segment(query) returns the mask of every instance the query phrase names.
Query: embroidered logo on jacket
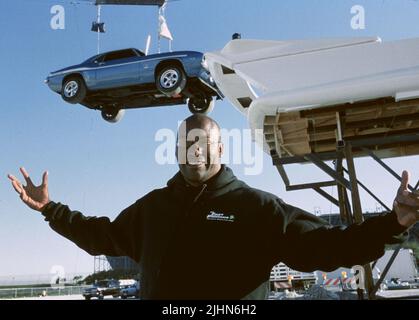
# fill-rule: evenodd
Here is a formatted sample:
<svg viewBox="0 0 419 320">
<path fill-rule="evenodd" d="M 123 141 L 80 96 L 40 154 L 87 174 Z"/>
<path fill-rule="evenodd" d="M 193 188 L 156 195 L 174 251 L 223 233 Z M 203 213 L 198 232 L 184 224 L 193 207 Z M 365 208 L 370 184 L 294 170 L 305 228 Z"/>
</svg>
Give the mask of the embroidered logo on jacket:
<svg viewBox="0 0 419 320">
<path fill-rule="evenodd" d="M 207 216 L 207 220 L 218 221 L 234 222 L 235 220 L 235 216 L 230 214 L 231 215 L 226 215 L 222 213 L 218 213 L 211 211 L 210 212 Z"/>
</svg>

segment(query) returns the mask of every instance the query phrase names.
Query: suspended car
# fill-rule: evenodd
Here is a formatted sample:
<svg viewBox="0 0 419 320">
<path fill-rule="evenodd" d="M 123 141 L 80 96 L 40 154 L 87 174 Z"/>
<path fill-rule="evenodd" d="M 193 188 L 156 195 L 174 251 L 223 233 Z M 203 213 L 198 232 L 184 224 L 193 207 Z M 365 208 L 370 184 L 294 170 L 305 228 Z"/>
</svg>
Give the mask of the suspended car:
<svg viewBox="0 0 419 320">
<path fill-rule="evenodd" d="M 222 94 L 218 89 L 203 61 L 203 54 L 195 51 L 181 51 L 166 53 L 146 55 L 138 49 L 130 48 L 121 50 L 102 53 L 94 56 L 79 64 L 55 71 L 49 74 L 45 81 L 51 90 L 61 95 L 66 102 L 73 104 L 81 104 L 87 108 L 100 110 L 104 119 L 110 122 L 118 122 L 124 114 L 124 109 L 187 104 L 191 113 L 208 113 L 213 109 L 215 100 L 223 98 Z"/>
</svg>

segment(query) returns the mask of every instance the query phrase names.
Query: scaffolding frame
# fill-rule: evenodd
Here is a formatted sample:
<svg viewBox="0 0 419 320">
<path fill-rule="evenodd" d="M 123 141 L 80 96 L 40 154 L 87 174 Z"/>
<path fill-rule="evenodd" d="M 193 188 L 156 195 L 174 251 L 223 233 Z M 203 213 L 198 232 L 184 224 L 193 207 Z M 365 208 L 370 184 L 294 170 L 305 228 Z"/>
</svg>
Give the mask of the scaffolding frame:
<svg viewBox="0 0 419 320">
<path fill-rule="evenodd" d="M 412 132 L 407 130 L 405 134 L 402 133 L 390 136 L 378 137 L 367 137 L 350 141 L 346 141 L 342 133 L 342 126 L 340 113 L 336 111 L 336 150 L 332 152 L 313 152 L 297 156 L 292 155 L 285 157 L 281 157 L 278 153 L 278 145 L 275 141 L 276 148 L 271 149 L 270 153 L 272 158 L 273 164 L 277 169 L 285 185 L 286 191 L 309 189 L 313 190 L 340 208 L 341 220 L 347 225 L 364 221 L 359 193 L 359 188 L 363 189 L 389 212 L 391 209 L 357 178 L 353 152 L 355 149 L 357 156 L 368 156 L 373 159 L 388 172 L 401 182 L 401 177 L 378 157 L 372 149 L 379 150 L 396 144 L 401 145 L 406 145 L 419 144 L 419 132 Z M 299 184 L 292 185 L 285 169 L 286 164 L 312 163 L 332 178 L 331 180 L 311 183 Z M 367 291 L 367 297 L 370 299 L 376 299 L 376 293 L 402 246 L 401 243 L 394 252 L 383 271 L 377 283 L 373 284 L 372 269 L 375 265 L 376 261 L 372 265 L 368 264 L 363 266 L 365 271 L 365 287 Z M 322 188 L 328 186 L 337 186 L 338 192 L 338 197 L 337 199 L 326 192 Z M 419 184 L 419 179 L 415 186 L 408 185 L 410 191 L 418 190 Z M 334 168 L 332 168 L 325 162 L 333 160 Z M 343 165 L 343 159 L 346 159 L 347 169 Z M 348 195 L 349 190 L 351 193 L 351 199 Z M 364 297 L 363 291 L 359 297 Z M 349 180 L 345 178 L 345 174 L 348 176 Z"/>
<path fill-rule="evenodd" d="M 109 262 L 106 257 L 107 256 L 101 255 L 97 256 L 94 256 L 94 274 L 105 271 L 111 270 L 111 267 Z"/>
</svg>

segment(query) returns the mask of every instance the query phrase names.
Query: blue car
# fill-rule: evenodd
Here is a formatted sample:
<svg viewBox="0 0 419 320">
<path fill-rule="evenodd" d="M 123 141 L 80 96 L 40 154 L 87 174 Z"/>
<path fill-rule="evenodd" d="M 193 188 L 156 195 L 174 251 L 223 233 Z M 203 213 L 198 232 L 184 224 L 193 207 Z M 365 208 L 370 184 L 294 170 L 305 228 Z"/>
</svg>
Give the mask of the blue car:
<svg viewBox="0 0 419 320">
<path fill-rule="evenodd" d="M 92 57 L 80 64 L 72 66 L 50 73 L 45 81 L 51 90 L 61 95 L 66 102 L 74 104 L 81 104 L 91 109 L 100 110 L 103 118 L 110 122 L 117 122 L 123 115 L 124 109 L 183 104 L 187 104 L 191 113 L 209 113 L 214 106 L 214 100 L 224 98 L 212 78 L 206 66 L 202 53 L 193 51 L 181 51 L 166 53 L 146 55 L 138 49 L 130 48 L 121 50 L 106 52 Z"/>
</svg>

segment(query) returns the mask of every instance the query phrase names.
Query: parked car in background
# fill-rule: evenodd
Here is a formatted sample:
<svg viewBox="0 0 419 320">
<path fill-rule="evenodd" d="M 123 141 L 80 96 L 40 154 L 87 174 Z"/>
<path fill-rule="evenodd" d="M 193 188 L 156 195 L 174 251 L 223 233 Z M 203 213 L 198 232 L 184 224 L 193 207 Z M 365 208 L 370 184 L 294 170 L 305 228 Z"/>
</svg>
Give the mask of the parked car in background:
<svg viewBox="0 0 419 320">
<path fill-rule="evenodd" d="M 107 52 L 96 55 L 79 64 L 64 68 L 50 73 L 45 81 L 51 90 L 61 95 L 66 102 L 73 104 L 81 104 L 91 109 L 100 110 L 104 119 L 110 122 L 117 122 L 122 117 L 124 109 L 174 105 L 187 103 L 191 113 L 209 113 L 214 106 L 214 100 L 222 98 L 222 94 L 218 89 L 207 68 L 202 53 L 193 51 L 183 51 L 146 55 L 140 50 L 132 48 Z"/>
<path fill-rule="evenodd" d="M 410 289 L 412 288 L 408 281 L 402 281 L 401 279 L 397 278 L 393 278 L 390 280 L 384 280 L 383 287 L 384 290 L 397 290 Z"/>
<path fill-rule="evenodd" d="M 113 280 L 100 280 L 94 283 L 92 287 L 88 288 L 83 291 L 83 296 L 86 300 L 90 300 L 92 298 L 104 299 L 105 296 L 109 296 L 118 297 L 120 294 L 120 289 L 119 282 L 116 280 L 111 279 Z"/>
<path fill-rule="evenodd" d="M 140 293 L 140 285 L 139 281 L 133 280 L 126 280 L 124 283 L 124 280 L 120 280 L 120 295 L 121 299 L 126 299 L 130 297 L 133 297 L 138 298 Z"/>
</svg>

